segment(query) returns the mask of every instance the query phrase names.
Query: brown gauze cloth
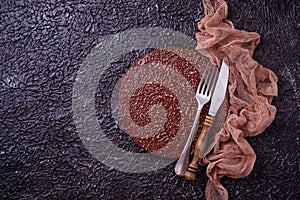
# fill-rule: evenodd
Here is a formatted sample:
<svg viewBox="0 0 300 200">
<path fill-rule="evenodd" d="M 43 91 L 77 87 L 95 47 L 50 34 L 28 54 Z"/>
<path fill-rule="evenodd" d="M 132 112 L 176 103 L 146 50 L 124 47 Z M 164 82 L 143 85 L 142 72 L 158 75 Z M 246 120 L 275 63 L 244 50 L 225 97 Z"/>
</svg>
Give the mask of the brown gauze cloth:
<svg viewBox="0 0 300 200">
<path fill-rule="evenodd" d="M 206 198 L 209 200 L 224 199 L 228 199 L 228 191 L 221 185 L 220 180 L 223 176 L 234 178 L 242 178 L 248 175 L 252 171 L 256 158 L 254 151 L 244 137 L 254 136 L 263 132 L 275 118 L 276 108 L 271 105 L 272 98 L 277 95 L 277 77 L 272 71 L 264 67 L 252 59 L 253 53 L 260 40 L 259 34 L 235 29 L 233 23 L 227 19 L 228 11 L 227 4 L 222 0 L 203 0 L 205 12 L 205 17 L 197 24 L 200 32 L 196 34 L 198 44 L 197 50 L 201 52 L 207 52 L 213 61 L 219 65 L 223 57 L 227 56 L 230 62 L 228 91 L 229 95 L 229 103 L 228 112 L 224 127 L 220 132 L 215 145 L 213 152 L 201 160 L 201 165 L 207 165 L 207 169 L 206 173 L 209 178 L 206 188 Z"/>
</svg>

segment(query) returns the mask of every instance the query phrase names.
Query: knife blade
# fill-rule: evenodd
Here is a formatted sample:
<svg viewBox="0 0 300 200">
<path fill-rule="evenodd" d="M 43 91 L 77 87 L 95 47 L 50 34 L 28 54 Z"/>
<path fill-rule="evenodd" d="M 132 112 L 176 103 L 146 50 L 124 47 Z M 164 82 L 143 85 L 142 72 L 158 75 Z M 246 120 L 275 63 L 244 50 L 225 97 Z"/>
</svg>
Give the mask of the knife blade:
<svg viewBox="0 0 300 200">
<path fill-rule="evenodd" d="M 226 94 L 228 81 L 229 69 L 228 59 L 229 58 L 225 57 L 222 62 L 221 68 L 217 82 L 215 88 L 212 98 L 211 103 L 208 114 L 211 117 L 215 117 L 222 104 L 224 101 Z M 202 147 L 200 151 L 199 150 L 198 155 L 200 159 L 206 156 L 210 151 L 213 147 L 215 142 L 215 136 L 210 137 L 210 135 L 214 133 L 209 129 L 206 134 L 204 139 L 202 142 Z M 215 118 L 209 118 L 213 121 L 210 123 L 213 123 L 214 119 Z"/>
<path fill-rule="evenodd" d="M 221 68 L 216 85 L 214 91 L 212 98 L 211 103 L 209 110 L 209 115 L 214 117 L 219 109 L 225 98 L 227 87 L 229 71 L 228 63 L 228 59 L 225 57 L 222 62 Z"/>
<path fill-rule="evenodd" d="M 205 141 L 209 132 L 214 121 L 214 118 L 217 112 L 221 106 L 225 98 L 226 94 L 228 80 L 229 70 L 229 62 L 227 57 L 225 57 L 222 61 L 221 68 L 215 88 L 213 94 L 208 114 L 205 118 L 203 125 L 203 127 L 200 135 L 197 141 L 195 148 L 193 159 L 188 168 L 188 170 L 185 174 L 185 178 L 189 181 L 195 181 L 196 179 L 196 173 L 198 169 L 198 165 L 200 158 L 204 157 L 206 151 L 207 153 L 207 148 L 211 148 L 212 145 L 205 144 Z"/>
</svg>

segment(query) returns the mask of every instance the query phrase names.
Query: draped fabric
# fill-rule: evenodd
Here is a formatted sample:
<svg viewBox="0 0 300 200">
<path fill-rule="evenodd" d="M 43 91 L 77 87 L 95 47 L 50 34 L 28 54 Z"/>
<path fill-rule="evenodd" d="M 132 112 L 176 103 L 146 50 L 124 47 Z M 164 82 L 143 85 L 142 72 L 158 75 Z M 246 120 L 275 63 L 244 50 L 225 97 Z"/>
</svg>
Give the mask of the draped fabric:
<svg viewBox="0 0 300 200">
<path fill-rule="evenodd" d="M 207 52 L 214 62 L 220 64 L 224 56 L 228 56 L 230 63 L 230 67 L 228 91 L 230 96 L 228 114 L 225 124 L 218 137 L 213 152 L 200 161 L 202 165 L 207 165 L 207 169 L 206 173 L 209 178 L 206 189 L 206 195 L 207 199 L 228 199 L 228 192 L 220 182 L 221 178 L 225 176 L 233 178 L 242 178 L 250 174 L 256 159 L 255 153 L 245 138 L 246 137 L 258 135 L 264 131 L 275 118 L 276 108 L 271 103 L 273 97 L 277 95 L 277 77 L 272 71 L 264 67 L 252 58 L 254 50 L 258 44 L 260 40 L 259 34 L 236 29 L 231 21 L 227 20 L 228 10 L 226 2 L 222 0 L 203 0 L 203 4 L 205 9 L 205 17 L 199 22 L 198 27 L 200 31 L 196 35 L 198 44 L 197 50 L 201 52 Z"/>
</svg>

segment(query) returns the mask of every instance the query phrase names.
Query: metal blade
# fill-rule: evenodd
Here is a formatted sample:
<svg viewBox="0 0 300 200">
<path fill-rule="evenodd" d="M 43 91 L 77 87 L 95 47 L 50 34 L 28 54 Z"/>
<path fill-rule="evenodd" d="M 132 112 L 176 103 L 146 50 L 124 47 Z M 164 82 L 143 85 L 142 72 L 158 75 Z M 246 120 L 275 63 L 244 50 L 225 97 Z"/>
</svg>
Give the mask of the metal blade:
<svg viewBox="0 0 300 200">
<path fill-rule="evenodd" d="M 209 110 L 209 115 L 214 117 L 218 111 L 220 107 L 221 107 L 226 95 L 229 71 L 228 63 L 228 59 L 229 58 L 225 57 L 222 62 L 221 68 L 215 88 L 213 94 L 210 107 Z M 204 157 L 209 153 L 214 146 L 216 141 L 217 133 L 220 131 L 215 129 L 218 127 L 213 126 L 207 134 L 203 143 L 204 147 L 199 153 L 199 158 L 203 158 Z"/>
<path fill-rule="evenodd" d="M 209 115 L 211 116 L 215 116 L 222 103 L 224 100 L 226 94 L 228 79 L 229 70 L 228 63 L 229 63 L 227 57 L 225 57 L 222 62 L 221 68 L 216 85 L 214 91 L 212 98 L 211 103 L 209 110 Z"/>
</svg>

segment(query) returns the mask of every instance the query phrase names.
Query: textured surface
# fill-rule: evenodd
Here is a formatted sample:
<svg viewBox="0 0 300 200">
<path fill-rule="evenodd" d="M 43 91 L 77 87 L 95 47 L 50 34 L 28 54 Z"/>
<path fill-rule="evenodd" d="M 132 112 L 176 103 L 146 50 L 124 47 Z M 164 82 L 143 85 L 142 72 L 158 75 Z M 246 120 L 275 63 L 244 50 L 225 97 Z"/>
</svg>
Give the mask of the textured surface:
<svg viewBox="0 0 300 200">
<path fill-rule="evenodd" d="M 207 200 L 221 199 L 228 200 L 228 192 L 220 182 L 222 177 L 226 176 L 232 178 L 244 178 L 252 172 L 256 159 L 254 151 L 245 138 L 259 135 L 274 121 L 276 113 L 276 107 L 270 103 L 274 97 L 278 96 L 277 77 L 272 70 L 264 67 L 252 58 L 260 39 L 259 34 L 243 30 L 235 29 L 232 22 L 227 19 L 228 9 L 226 2 L 223 0 L 202 1 L 205 11 L 205 17 L 200 21 L 198 25 L 200 32 L 196 34 L 198 44 L 196 49 L 200 51 L 204 48 L 211 55 L 215 62 L 220 63 L 225 54 L 230 61 L 230 67 L 228 81 L 228 90 L 230 102 L 228 110 L 228 114 L 225 122 L 212 153 L 206 157 L 203 161 L 208 163 L 206 173 L 209 178 L 206 189 L 206 196 Z"/>
<path fill-rule="evenodd" d="M 173 1 L 169 3 L 157 3 L 153 1 L 102 1 L 80 1 L 64 3 L 57 1 L 0 1 L 0 53 L 1 63 L 0 80 L 0 195 L 1 199 L 51 199 L 55 197 L 61 199 L 103 198 L 108 199 L 118 198 L 137 199 L 203 199 L 206 182 L 205 169 L 200 169 L 199 180 L 195 183 L 189 183 L 176 176 L 173 170 L 175 163 L 162 170 L 144 174 L 130 174 L 116 171 L 98 163 L 87 155 L 83 147 L 78 145 L 79 139 L 72 121 L 71 106 L 72 87 L 75 79 L 76 73 L 84 59 L 95 45 L 106 35 L 115 33 L 135 27 L 158 26 L 175 29 L 193 37 L 196 27 L 196 21 L 204 16 L 201 1 Z M 261 0 L 257 1 L 228 1 L 229 17 L 238 29 L 257 32 L 261 35 L 261 41 L 253 57 L 264 66 L 273 70 L 279 78 L 279 96 L 272 101 L 278 110 L 276 119 L 264 133 L 248 140 L 257 155 L 257 161 L 251 174 L 246 178 L 237 180 L 226 178 L 222 181 L 232 199 L 299 199 L 299 187 L 296 182 L 299 178 L 299 107 L 299 72 L 300 68 L 299 53 L 299 5 L 297 1 Z M 86 162 L 77 163 L 73 161 L 79 156 L 86 156 Z M 73 159 L 66 155 L 65 150 L 72 145 Z"/>
</svg>

